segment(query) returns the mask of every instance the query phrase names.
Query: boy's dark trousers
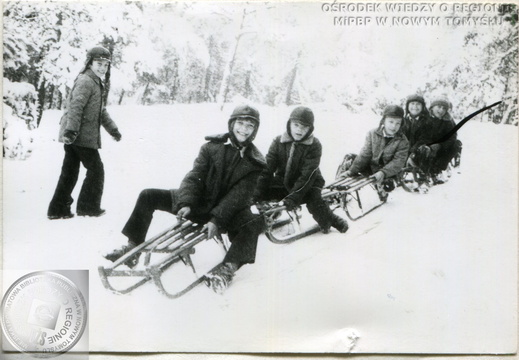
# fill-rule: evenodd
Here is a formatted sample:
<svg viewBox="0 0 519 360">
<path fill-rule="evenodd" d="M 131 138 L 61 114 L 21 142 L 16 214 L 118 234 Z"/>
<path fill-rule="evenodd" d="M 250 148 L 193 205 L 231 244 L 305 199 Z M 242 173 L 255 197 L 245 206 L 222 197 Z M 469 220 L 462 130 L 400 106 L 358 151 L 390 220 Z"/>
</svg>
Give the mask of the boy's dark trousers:
<svg viewBox="0 0 519 360">
<path fill-rule="evenodd" d="M 88 170 L 78 198 L 77 207 L 77 213 L 94 213 L 99 211 L 104 187 L 104 167 L 99 154 L 98 150 L 74 145 L 64 145 L 65 154 L 59 180 L 48 209 L 48 216 L 61 216 L 70 214 L 70 207 L 73 202 L 71 194 L 77 182 L 81 163 Z"/>
<path fill-rule="evenodd" d="M 447 169 L 448 165 L 458 152 L 461 152 L 461 142 L 458 140 L 451 145 L 445 148 L 441 148 L 436 155 L 432 160 L 432 168 L 431 173 L 438 173 L 442 171 Z"/>
<path fill-rule="evenodd" d="M 301 203 L 306 205 L 309 212 L 321 228 L 330 228 L 334 214 L 322 198 L 322 189 L 317 187 L 311 187 L 304 196 Z M 281 201 L 290 194 L 283 185 L 272 185 L 267 192 L 267 198 L 264 200 L 270 200 Z"/>
<path fill-rule="evenodd" d="M 165 211 L 175 215 L 178 210 L 178 205 L 176 199 L 176 194 L 177 190 L 145 189 L 140 193 L 136 203 L 134 209 L 122 231 L 122 232 L 131 241 L 137 245 L 145 241 L 148 230 L 152 220 L 154 211 L 157 210 Z M 259 236 L 265 229 L 265 225 L 263 217 L 252 214 L 249 208 L 247 208 L 238 212 L 234 217 L 226 230 L 231 242 L 231 246 L 225 257 L 224 262 L 232 262 L 241 265 L 248 263 L 254 263 L 256 254 L 257 241 Z M 208 222 L 211 218 L 211 214 L 193 214 L 193 208 L 192 213 L 188 218 L 194 222 L 204 224 Z"/>
</svg>

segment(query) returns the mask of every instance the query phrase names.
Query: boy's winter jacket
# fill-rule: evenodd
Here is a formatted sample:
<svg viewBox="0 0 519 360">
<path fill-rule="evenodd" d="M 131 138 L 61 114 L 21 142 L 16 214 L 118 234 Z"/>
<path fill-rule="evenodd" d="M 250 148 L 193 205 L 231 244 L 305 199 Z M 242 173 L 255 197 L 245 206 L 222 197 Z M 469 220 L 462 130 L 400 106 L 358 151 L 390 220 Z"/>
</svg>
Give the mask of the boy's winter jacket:
<svg viewBox="0 0 519 360">
<path fill-rule="evenodd" d="M 312 135 L 305 140 L 300 142 L 295 142 L 286 131 L 284 134 L 275 138 L 270 147 L 267 156 L 267 168 L 262 172 L 254 197 L 261 200 L 271 185 L 284 186 L 289 194 L 286 198 L 292 201 L 296 204 L 301 204 L 302 200 L 311 187 L 323 188 L 325 182 L 319 168 L 322 151 L 322 146 L 318 139 Z M 290 154 L 293 146 L 292 158 L 290 160 Z"/>
<path fill-rule="evenodd" d="M 360 153 L 356 158 L 349 170 L 355 174 L 366 170 L 368 166 L 373 174 L 381 170 L 385 174 L 385 178 L 391 177 L 397 175 L 405 165 L 408 156 L 409 144 L 408 140 L 400 131 L 393 137 L 385 137 L 381 126 L 368 132 L 364 145 Z"/>
<path fill-rule="evenodd" d="M 250 201 L 259 176 L 266 165 L 264 157 L 253 144 L 249 144 L 243 153 L 232 144 L 228 134 L 205 137 L 208 142 L 201 147 L 198 157 L 195 159 L 193 168 L 184 178 L 178 190 L 172 194 L 177 200 L 172 202 L 177 204 L 178 209 L 173 209 L 174 213 L 184 206 L 189 206 L 193 215 L 204 215 L 208 214 L 212 216 L 211 221 L 220 227 L 225 229 L 229 223 L 238 212 L 250 206 Z"/>
<path fill-rule="evenodd" d="M 90 68 L 83 73 L 79 75 L 69 96 L 66 103 L 66 109 L 61 119 L 60 125 L 59 138 L 59 142 L 65 142 L 64 133 L 68 130 L 76 133 L 77 135 L 73 144 L 79 146 L 95 149 L 101 148 L 101 141 L 100 128 L 101 124 L 112 136 L 118 135 L 118 129 L 106 110 L 103 100 L 103 85 L 101 80 Z"/>
<path fill-rule="evenodd" d="M 439 140 L 455 127 L 456 125 L 452 117 L 448 112 L 440 119 L 431 115 L 431 128 L 432 126 L 431 142 L 435 142 Z M 455 133 L 443 142 L 438 144 L 441 150 L 442 151 L 446 151 L 452 147 L 455 143 L 457 138 L 457 134 Z"/>
<path fill-rule="evenodd" d="M 401 131 L 406 137 L 409 143 L 409 153 L 412 153 L 418 148 L 422 145 L 428 145 L 432 140 L 433 130 L 432 125 L 432 121 L 428 115 L 423 113 L 414 119 L 408 114 L 403 120 Z"/>
</svg>

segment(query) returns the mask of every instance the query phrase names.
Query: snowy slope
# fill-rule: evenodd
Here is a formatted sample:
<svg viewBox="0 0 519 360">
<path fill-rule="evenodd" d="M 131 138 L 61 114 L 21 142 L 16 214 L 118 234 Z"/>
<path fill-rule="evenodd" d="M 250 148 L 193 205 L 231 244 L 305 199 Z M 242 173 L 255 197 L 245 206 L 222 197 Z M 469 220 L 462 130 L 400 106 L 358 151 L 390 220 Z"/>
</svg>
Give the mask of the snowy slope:
<svg viewBox="0 0 519 360">
<path fill-rule="evenodd" d="M 47 221 L 46 211 L 59 175 L 63 154 L 62 145 L 56 141 L 60 111 L 46 111 L 37 133 L 32 157 L 25 161 L 4 161 L 4 216 L 3 269 L 90 269 L 90 350 L 95 351 L 329 352 L 441 352 L 450 353 L 513 350 L 516 323 L 517 155 L 517 128 L 471 121 L 459 131 L 464 145 L 461 174 L 455 174 L 447 184 L 434 187 L 426 196 L 406 193 L 400 188 L 391 193 L 388 203 L 368 216 L 350 224 L 348 233 L 317 234 L 289 245 L 276 245 L 260 236 L 256 264 L 247 266 L 238 272 L 234 285 L 221 297 L 202 286 L 174 301 L 160 294 L 152 284 L 146 284 L 127 296 L 114 295 L 102 286 L 97 271 L 99 265 L 108 265 L 102 254 L 124 243 L 126 239 L 120 233 L 140 190 L 151 187 L 175 188 L 191 166 L 205 135 L 226 132 L 230 104 L 221 112 L 215 104 L 141 107 L 124 106 L 108 108 L 123 134 L 123 140 L 116 144 L 105 132 L 101 154 L 105 166 L 106 178 L 103 205 L 108 214 L 100 218 L 76 218 L 64 221 Z M 337 104 L 313 106 L 316 114 L 316 135 L 325 146 L 321 168 L 326 180 L 330 183 L 343 154 L 360 150 L 366 131 L 378 125 L 379 116 L 374 114 L 349 114 Z M 290 109 L 260 107 L 262 121 L 256 143 L 265 154 L 273 137 L 284 130 Z M 149 234 L 156 233 L 170 224 L 173 218 L 167 214 L 157 214 Z M 14 281 L 4 270 L 4 285 Z"/>
</svg>

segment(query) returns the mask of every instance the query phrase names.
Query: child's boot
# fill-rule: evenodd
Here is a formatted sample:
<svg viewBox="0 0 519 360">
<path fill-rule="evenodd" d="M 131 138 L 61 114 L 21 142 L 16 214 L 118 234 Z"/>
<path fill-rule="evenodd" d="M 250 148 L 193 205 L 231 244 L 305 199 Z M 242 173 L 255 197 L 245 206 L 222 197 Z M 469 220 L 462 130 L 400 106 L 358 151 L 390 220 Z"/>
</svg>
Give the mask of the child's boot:
<svg viewBox="0 0 519 360">
<path fill-rule="evenodd" d="M 132 250 L 132 249 L 136 247 L 136 245 L 131 241 L 129 241 L 127 245 L 123 245 L 121 248 L 113 250 L 112 252 L 105 255 L 103 256 L 108 260 L 114 262 L 118 260 L 121 257 Z M 127 259 L 124 263 L 126 265 L 130 268 L 132 269 L 133 268 L 137 265 L 139 260 L 140 254 L 135 254 L 135 255 Z"/>
<path fill-rule="evenodd" d="M 333 214 L 332 223 L 331 225 L 341 233 L 346 233 L 349 228 L 348 222 L 346 220 L 335 214 Z"/>
<path fill-rule="evenodd" d="M 229 287 L 232 282 L 234 275 L 238 268 L 238 264 L 227 262 L 206 276 L 206 283 L 215 293 L 222 294 Z"/>
</svg>

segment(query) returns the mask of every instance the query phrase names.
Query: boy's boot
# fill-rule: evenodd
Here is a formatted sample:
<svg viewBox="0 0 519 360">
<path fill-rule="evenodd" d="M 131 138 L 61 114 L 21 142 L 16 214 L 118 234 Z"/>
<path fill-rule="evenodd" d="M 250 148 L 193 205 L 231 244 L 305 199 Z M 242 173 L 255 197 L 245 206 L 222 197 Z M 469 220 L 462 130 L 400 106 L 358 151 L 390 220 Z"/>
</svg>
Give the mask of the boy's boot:
<svg viewBox="0 0 519 360">
<path fill-rule="evenodd" d="M 319 224 L 321 231 L 323 234 L 327 234 L 330 233 L 331 224 L 327 224 L 323 225 Z"/>
<path fill-rule="evenodd" d="M 235 273 L 238 269 L 238 264 L 227 262 L 220 266 L 212 272 L 206 275 L 207 280 L 206 285 L 212 289 L 215 293 L 222 294 L 229 287 L 232 282 Z"/>
<path fill-rule="evenodd" d="M 132 249 L 136 247 L 136 244 L 129 240 L 127 245 L 123 245 L 121 248 L 113 250 L 112 252 L 105 255 L 103 256 L 108 260 L 114 262 L 118 260 L 121 257 L 132 250 Z M 127 259 L 124 263 L 126 265 L 130 268 L 133 269 L 138 263 L 140 255 L 140 253 L 139 253 Z"/>
<path fill-rule="evenodd" d="M 386 202 L 389 195 L 386 191 L 382 185 L 376 185 L 376 190 L 378 195 L 381 202 Z"/>
<path fill-rule="evenodd" d="M 349 228 L 349 226 L 347 220 L 335 214 L 333 214 L 332 222 L 331 225 L 341 233 L 346 233 Z"/>
</svg>

